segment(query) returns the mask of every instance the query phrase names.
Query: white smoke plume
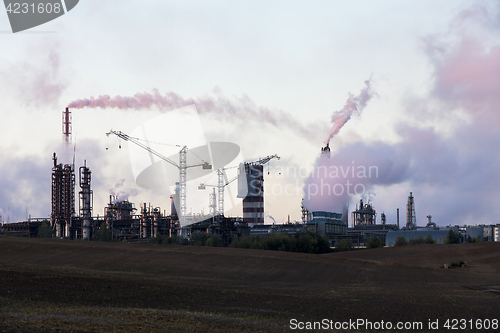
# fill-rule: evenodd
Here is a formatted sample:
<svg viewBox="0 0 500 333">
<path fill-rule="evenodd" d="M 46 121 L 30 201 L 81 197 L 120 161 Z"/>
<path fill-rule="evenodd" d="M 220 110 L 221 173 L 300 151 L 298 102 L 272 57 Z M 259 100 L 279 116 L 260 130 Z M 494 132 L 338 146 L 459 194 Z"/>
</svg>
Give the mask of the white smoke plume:
<svg viewBox="0 0 500 333">
<path fill-rule="evenodd" d="M 331 138 L 336 135 L 349 119 L 350 119 L 354 112 L 360 114 L 366 106 L 368 102 L 374 95 L 370 88 L 371 80 L 370 78 L 364 82 L 366 86 L 363 88 L 357 96 L 354 96 L 350 93 L 345 105 L 342 110 L 337 111 L 333 114 L 332 119 L 333 125 L 326 138 L 324 142 L 327 146 L 329 143 Z"/>
<path fill-rule="evenodd" d="M 4 211 L 4 210 L 0 208 L 0 222 L 10 222 L 11 214 L 9 211 Z"/>
<path fill-rule="evenodd" d="M 323 130 L 317 125 L 305 125 L 295 119 L 289 114 L 282 111 L 273 111 L 265 107 L 257 106 L 249 97 L 245 95 L 239 98 L 229 99 L 219 95 L 215 98 L 208 96 L 202 96 L 195 99 L 191 98 L 185 98 L 173 92 L 168 92 L 162 95 L 158 89 L 153 89 L 153 93 L 137 93 L 133 96 L 118 96 L 100 95 L 96 98 L 92 97 L 85 99 L 74 100 L 68 104 L 68 108 L 111 108 L 140 110 L 141 109 L 148 109 L 155 106 L 166 111 L 177 109 L 189 105 L 195 104 L 197 109 L 200 114 L 209 113 L 219 114 L 243 121 L 254 121 L 267 123 L 278 128 L 286 128 L 313 142 L 317 139 L 317 135 Z"/>
<path fill-rule="evenodd" d="M 128 188 L 124 188 L 125 178 L 124 178 L 119 181 L 119 182 L 115 184 L 114 188 L 110 189 L 109 193 L 116 198 L 117 201 L 127 201 L 130 196 L 134 196 L 138 194 L 138 192 L 136 189 Z"/>
</svg>

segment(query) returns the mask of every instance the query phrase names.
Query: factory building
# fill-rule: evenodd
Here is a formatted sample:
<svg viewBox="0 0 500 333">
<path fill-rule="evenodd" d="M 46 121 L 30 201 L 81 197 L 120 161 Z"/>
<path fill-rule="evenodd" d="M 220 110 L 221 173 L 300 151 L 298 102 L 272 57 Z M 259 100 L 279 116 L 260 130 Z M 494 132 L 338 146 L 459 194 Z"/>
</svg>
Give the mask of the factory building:
<svg viewBox="0 0 500 333">
<path fill-rule="evenodd" d="M 280 224 L 274 224 L 256 225 L 250 229 L 250 235 L 262 236 L 266 236 L 274 233 L 285 234 L 292 236 L 298 233 L 302 233 L 307 231 L 307 225 L 301 223 L 295 222 L 296 223 L 290 222 Z"/>
<path fill-rule="evenodd" d="M 316 233 L 322 236 L 331 237 L 329 236 L 347 235 L 347 227 L 342 221 L 342 214 L 335 213 L 331 212 L 321 211 L 313 211 L 312 214 L 312 219 L 307 225 L 307 230 L 311 232 Z"/>
<path fill-rule="evenodd" d="M 189 238 L 196 233 L 205 233 L 210 236 L 216 236 L 220 239 L 222 246 L 229 246 L 229 245 L 234 237 L 242 238 L 250 235 L 250 229 L 247 223 L 242 218 L 226 217 L 219 215 L 215 217 L 210 217 L 202 221 L 181 227 L 180 233 L 181 237 L 190 239 Z"/>
<path fill-rule="evenodd" d="M 450 229 L 452 229 L 458 233 L 458 227 L 453 228 L 444 228 L 440 229 L 436 228 L 421 228 L 413 230 L 407 230 L 405 229 L 397 231 L 391 231 L 387 232 L 386 237 L 386 246 L 393 246 L 396 242 L 397 238 L 401 236 L 405 238 L 407 242 L 414 239 L 421 237 L 424 239 L 430 235 L 438 244 L 442 244 L 449 233 Z"/>
</svg>

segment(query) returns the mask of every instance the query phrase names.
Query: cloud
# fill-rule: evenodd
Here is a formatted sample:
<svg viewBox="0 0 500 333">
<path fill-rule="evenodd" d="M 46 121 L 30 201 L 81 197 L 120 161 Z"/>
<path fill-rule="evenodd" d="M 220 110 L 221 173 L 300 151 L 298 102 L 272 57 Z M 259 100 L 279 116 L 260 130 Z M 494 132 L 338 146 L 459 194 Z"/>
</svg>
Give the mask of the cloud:
<svg viewBox="0 0 500 333">
<path fill-rule="evenodd" d="M 63 77 L 61 67 L 61 60 L 56 46 L 46 52 L 43 48 L 35 53 L 28 62 L 9 64 L 8 70 L 0 70 L 0 82 L 4 82 L 2 89 L 5 92 L 10 92 L 26 106 L 40 107 L 49 106 L 58 106 L 60 97 L 68 85 L 67 81 Z"/>
<path fill-rule="evenodd" d="M 411 96 L 419 103 L 407 103 L 404 111 L 413 122 L 400 123 L 396 126 L 401 142 L 393 144 L 379 142 L 351 144 L 343 147 L 329 159 L 324 156 L 318 159 L 316 166 L 343 167 L 365 165 L 378 167 L 379 177 L 355 177 L 350 173 L 335 179 L 331 177 L 309 177 L 304 188 L 307 208 L 315 210 L 341 211 L 346 202 L 353 200 L 363 194 L 318 196 L 312 200 L 307 200 L 315 189 L 325 183 L 330 185 L 351 183 L 363 185 L 366 192 L 399 186 L 413 192 L 421 226 L 426 215 L 431 214 L 438 225 L 459 224 L 496 223 L 496 213 L 494 208 L 500 197 L 500 156 L 496 153 L 500 143 L 498 127 L 500 116 L 500 95 L 498 91 L 500 84 L 500 46 L 497 39 L 480 40 L 471 38 L 470 29 L 493 29 L 490 18 L 490 12 L 476 8 L 459 14 L 454 22 L 449 36 L 435 35 L 424 38 L 424 51 L 434 69 L 428 95 L 423 97 Z M 386 197 L 377 197 L 375 204 L 392 209 L 403 206 L 407 197 L 396 197 L 384 191 Z M 466 113 L 470 119 L 454 124 L 452 131 L 444 131 L 436 119 L 445 119 L 454 115 L 458 111 Z M 422 106 L 429 108 L 422 112 Z"/>
</svg>

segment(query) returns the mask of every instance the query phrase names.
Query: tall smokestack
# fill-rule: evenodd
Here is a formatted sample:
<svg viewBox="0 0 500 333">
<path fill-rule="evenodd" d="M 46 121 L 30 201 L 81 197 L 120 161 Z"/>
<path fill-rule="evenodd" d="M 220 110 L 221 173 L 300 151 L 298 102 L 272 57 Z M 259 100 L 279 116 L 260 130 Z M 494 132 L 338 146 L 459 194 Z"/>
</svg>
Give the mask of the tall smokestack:
<svg viewBox="0 0 500 333">
<path fill-rule="evenodd" d="M 66 144 L 71 144 L 72 125 L 71 120 L 71 113 L 68 107 L 66 107 L 64 112 L 63 113 L 63 124 L 62 122 L 63 128 L 62 126 L 63 134 L 63 139 Z"/>
<path fill-rule="evenodd" d="M 397 224 L 398 230 L 400 225 L 399 220 L 399 208 L 397 208 Z"/>
</svg>

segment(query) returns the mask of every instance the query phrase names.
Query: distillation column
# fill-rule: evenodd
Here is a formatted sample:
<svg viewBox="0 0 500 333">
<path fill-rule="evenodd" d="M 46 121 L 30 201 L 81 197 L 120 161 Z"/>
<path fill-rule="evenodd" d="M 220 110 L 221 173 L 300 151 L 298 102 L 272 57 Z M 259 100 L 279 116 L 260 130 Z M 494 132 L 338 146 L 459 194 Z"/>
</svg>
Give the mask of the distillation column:
<svg viewBox="0 0 500 333">
<path fill-rule="evenodd" d="M 80 175 L 80 181 L 79 181 L 81 189 L 79 193 L 80 197 L 80 213 L 82 220 L 82 239 L 91 239 L 91 227 L 92 205 L 92 201 L 93 194 L 91 188 L 91 173 L 90 169 L 86 165 L 86 160 L 84 166 L 80 167 L 79 171 Z"/>
</svg>

